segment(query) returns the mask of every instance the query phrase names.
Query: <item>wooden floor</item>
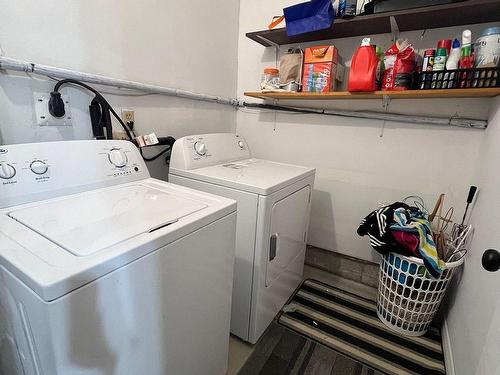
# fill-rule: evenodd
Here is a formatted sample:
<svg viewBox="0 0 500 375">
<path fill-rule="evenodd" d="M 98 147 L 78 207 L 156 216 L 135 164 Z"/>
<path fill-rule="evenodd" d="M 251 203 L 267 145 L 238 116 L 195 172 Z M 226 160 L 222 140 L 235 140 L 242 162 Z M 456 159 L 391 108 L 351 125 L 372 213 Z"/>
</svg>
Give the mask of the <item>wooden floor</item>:
<svg viewBox="0 0 500 375">
<path fill-rule="evenodd" d="M 298 334 L 274 322 L 257 345 L 256 349 L 240 371 L 238 375 L 361 375 L 383 375 L 362 364 Z"/>
<path fill-rule="evenodd" d="M 344 278 L 311 266 L 306 265 L 304 269 L 304 278 L 314 278 L 350 291 L 366 298 L 376 300 L 377 291 L 375 288 L 350 280 Z M 260 342 L 256 345 L 252 345 L 245 342 L 234 336 L 231 336 L 229 346 L 229 358 L 228 375 L 244 374 L 242 369 L 244 365 L 255 351 L 258 350 Z M 316 352 L 313 362 L 325 355 L 322 353 L 323 347 L 311 341 L 310 343 L 304 343 L 304 347 L 310 348 L 312 344 L 315 344 L 313 350 Z M 347 370 L 352 367 L 342 365 L 348 357 L 340 356 L 336 358 L 337 366 L 343 366 Z M 359 375 L 379 375 L 375 373 L 370 373 L 362 369 L 364 372 L 355 374 Z M 314 368 L 310 368 L 306 374 L 321 374 L 317 372 L 310 372 Z M 335 375 L 344 375 L 344 372 L 339 370 Z M 276 325 L 279 329 L 284 330 L 284 327 Z M 275 328 L 275 323 L 270 328 L 270 330 Z M 346 375 L 351 374 L 347 371 Z M 278 330 L 274 332 L 279 334 Z"/>
</svg>

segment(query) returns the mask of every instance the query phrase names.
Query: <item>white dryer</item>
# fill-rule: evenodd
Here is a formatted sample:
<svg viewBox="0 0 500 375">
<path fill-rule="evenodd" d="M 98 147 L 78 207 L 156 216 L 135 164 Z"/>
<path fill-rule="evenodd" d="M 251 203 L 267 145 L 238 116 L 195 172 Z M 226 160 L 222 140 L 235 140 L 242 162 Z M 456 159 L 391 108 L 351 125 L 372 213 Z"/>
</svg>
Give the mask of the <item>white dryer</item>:
<svg viewBox="0 0 500 375">
<path fill-rule="evenodd" d="M 234 199 L 238 202 L 235 263 L 231 320 L 231 332 L 244 340 L 255 343 L 302 280 L 312 191 L 315 169 L 252 158 L 246 141 L 240 135 L 224 133 L 191 136 L 178 139 L 173 147 L 169 176 L 170 182 Z"/>
<path fill-rule="evenodd" d="M 71 141 L 5 146 L 0 147 L 0 373 L 11 375 L 105 375 L 225 374 L 227 361 L 234 254 L 236 202 L 220 197 L 152 179 L 138 151 L 132 143 L 125 141 Z"/>
</svg>

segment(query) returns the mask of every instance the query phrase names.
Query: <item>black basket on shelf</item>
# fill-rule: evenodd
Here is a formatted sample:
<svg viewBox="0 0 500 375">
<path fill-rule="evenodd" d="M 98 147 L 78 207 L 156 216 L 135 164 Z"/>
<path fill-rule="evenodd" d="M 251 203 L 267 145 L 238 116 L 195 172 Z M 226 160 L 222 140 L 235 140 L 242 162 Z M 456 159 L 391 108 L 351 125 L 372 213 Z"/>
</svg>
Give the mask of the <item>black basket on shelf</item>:
<svg viewBox="0 0 500 375">
<path fill-rule="evenodd" d="M 418 83 L 417 89 L 421 90 L 444 89 L 477 88 L 489 88 L 500 87 L 500 67 L 494 67 L 492 68 L 481 68 L 465 69 L 447 70 L 431 72 L 419 72 L 417 81 Z"/>
</svg>

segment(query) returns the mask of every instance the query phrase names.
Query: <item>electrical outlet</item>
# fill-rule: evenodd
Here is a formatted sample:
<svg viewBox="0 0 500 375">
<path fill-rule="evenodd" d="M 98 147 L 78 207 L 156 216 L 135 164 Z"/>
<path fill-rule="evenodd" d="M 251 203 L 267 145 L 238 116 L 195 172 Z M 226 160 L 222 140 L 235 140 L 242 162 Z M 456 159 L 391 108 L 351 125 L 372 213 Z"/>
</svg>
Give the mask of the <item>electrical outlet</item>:
<svg viewBox="0 0 500 375">
<path fill-rule="evenodd" d="M 66 95 L 62 95 L 65 105 L 65 115 L 60 118 L 53 117 L 50 113 L 48 108 L 48 104 L 50 97 L 50 93 L 36 93 L 35 91 L 34 96 L 35 108 L 36 124 L 40 126 L 71 126 L 72 122 L 71 109 L 69 97 Z"/>
<path fill-rule="evenodd" d="M 121 112 L 122 116 L 122 120 L 126 123 L 134 122 L 135 120 L 135 113 L 133 109 L 128 109 L 124 108 Z"/>
</svg>

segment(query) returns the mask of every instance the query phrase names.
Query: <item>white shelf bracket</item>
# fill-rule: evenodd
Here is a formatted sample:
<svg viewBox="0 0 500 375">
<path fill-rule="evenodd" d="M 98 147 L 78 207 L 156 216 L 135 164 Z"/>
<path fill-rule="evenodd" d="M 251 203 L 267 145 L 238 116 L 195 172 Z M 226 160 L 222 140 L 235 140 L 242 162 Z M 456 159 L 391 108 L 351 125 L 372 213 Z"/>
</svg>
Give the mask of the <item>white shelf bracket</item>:
<svg viewBox="0 0 500 375">
<path fill-rule="evenodd" d="M 382 105 L 384 113 L 385 114 L 387 114 L 390 104 L 391 100 L 391 97 L 388 95 L 383 95 L 382 101 Z M 381 129 L 379 136 L 381 139 L 384 135 L 385 127 L 386 123 L 386 119 L 384 119 L 382 124 Z"/>
<path fill-rule="evenodd" d="M 388 109 L 391 101 L 391 97 L 388 95 L 383 95 L 382 102 L 382 106 L 385 112 L 387 112 Z"/>
<path fill-rule="evenodd" d="M 390 19 L 390 23 L 392 38 L 393 42 L 395 42 L 399 37 L 399 35 L 400 31 L 396 20 L 394 16 L 390 16 L 389 21 Z"/>
</svg>

